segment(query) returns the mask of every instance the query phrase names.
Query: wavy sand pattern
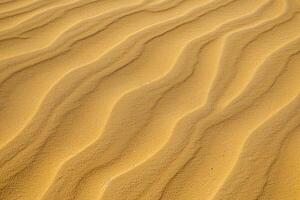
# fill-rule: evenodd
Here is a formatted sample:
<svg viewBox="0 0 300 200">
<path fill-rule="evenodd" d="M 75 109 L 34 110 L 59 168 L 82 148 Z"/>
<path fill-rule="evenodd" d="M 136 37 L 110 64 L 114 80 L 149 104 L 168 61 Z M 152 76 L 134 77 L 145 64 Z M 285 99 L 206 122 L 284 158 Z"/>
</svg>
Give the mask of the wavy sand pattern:
<svg viewBox="0 0 300 200">
<path fill-rule="evenodd" d="M 0 200 L 298 200 L 300 196 L 300 0 L 295 0 L 0 0 Z"/>
</svg>

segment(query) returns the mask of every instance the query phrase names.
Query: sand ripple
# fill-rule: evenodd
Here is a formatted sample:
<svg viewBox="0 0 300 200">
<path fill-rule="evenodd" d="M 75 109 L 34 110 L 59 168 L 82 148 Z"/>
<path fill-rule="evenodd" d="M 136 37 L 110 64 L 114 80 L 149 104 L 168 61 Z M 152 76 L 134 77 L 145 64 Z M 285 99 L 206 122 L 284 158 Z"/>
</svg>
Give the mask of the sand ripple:
<svg viewBox="0 0 300 200">
<path fill-rule="evenodd" d="M 296 0 L 67 0 L 0 0 L 0 199 L 7 200 L 217 200 L 295 200 L 300 194 L 300 164 L 299 160 L 300 128 L 300 2 Z"/>
</svg>

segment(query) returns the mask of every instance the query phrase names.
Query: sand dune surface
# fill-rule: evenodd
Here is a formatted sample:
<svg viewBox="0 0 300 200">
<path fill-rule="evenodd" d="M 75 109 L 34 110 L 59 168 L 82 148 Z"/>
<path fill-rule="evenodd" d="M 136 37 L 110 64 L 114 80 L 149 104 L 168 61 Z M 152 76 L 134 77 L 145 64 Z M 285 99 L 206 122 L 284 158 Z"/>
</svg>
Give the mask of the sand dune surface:
<svg viewBox="0 0 300 200">
<path fill-rule="evenodd" d="M 0 200 L 296 200 L 300 199 L 300 0 L 0 0 Z"/>
</svg>

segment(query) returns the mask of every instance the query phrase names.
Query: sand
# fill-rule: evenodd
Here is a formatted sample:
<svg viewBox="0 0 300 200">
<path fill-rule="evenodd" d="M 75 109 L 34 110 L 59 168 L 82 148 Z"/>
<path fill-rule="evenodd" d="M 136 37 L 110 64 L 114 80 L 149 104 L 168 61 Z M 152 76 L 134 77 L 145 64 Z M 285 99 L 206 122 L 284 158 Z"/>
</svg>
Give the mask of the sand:
<svg viewBox="0 0 300 200">
<path fill-rule="evenodd" d="M 0 200 L 296 200 L 300 198 L 300 0 L 0 0 Z"/>
</svg>

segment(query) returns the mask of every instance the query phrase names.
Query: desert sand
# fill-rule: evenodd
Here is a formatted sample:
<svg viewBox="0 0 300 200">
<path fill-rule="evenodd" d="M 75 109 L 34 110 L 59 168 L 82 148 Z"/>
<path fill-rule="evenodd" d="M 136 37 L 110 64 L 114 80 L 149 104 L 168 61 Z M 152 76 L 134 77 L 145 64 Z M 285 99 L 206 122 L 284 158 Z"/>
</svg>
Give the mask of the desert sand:
<svg viewBox="0 0 300 200">
<path fill-rule="evenodd" d="M 0 200 L 300 200 L 300 0 L 0 0 Z"/>
</svg>

